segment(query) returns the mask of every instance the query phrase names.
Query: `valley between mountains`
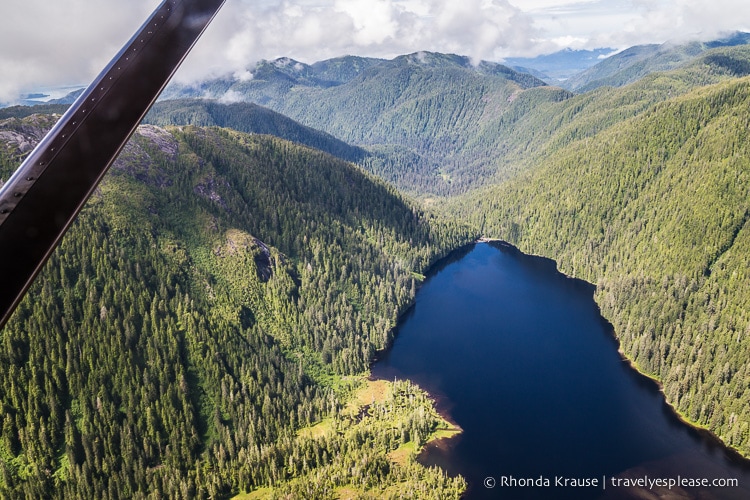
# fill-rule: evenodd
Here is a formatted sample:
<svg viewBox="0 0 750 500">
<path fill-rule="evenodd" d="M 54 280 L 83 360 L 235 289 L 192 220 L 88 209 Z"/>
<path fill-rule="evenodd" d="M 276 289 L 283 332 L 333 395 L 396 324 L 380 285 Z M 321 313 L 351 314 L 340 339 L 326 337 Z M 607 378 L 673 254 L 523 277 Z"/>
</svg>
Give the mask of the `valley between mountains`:
<svg viewBox="0 0 750 500">
<path fill-rule="evenodd" d="M 364 378 L 375 355 L 389 345 L 399 316 L 407 309 L 431 265 L 481 236 L 506 240 L 523 251 L 555 259 L 563 272 L 596 284 L 596 302 L 613 326 L 624 356 L 661 383 L 668 402 L 689 422 L 709 430 L 744 457 L 750 456 L 750 226 L 750 48 L 741 37 L 733 42 L 640 49 L 637 57 L 606 60 L 571 89 L 496 63 L 473 64 L 461 56 L 420 52 L 388 60 L 348 57 L 307 65 L 288 59 L 261 62 L 246 75 L 169 88 L 137 131 L 0 336 L 0 496 L 13 497 L 92 498 L 225 498 L 252 492 L 276 498 L 460 498 L 466 482 L 415 462 L 415 452 L 432 438 L 450 430 L 425 393 L 407 381 L 374 386 Z M 0 108 L 0 179 L 6 179 L 66 105 Z"/>
</svg>

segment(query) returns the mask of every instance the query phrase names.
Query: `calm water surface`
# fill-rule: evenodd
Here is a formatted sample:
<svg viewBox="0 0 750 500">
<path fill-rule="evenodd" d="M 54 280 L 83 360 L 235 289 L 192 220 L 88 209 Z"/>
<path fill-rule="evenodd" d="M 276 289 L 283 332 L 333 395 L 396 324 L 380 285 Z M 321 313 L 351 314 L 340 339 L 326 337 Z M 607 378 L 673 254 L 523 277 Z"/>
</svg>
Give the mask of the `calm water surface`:
<svg viewBox="0 0 750 500">
<path fill-rule="evenodd" d="M 373 376 L 380 378 L 410 378 L 435 396 L 440 410 L 464 430 L 460 436 L 429 446 L 419 459 L 426 464 L 438 464 L 451 474 L 463 474 L 470 486 L 467 498 L 506 498 L 510 499 L 665 498 L 750 499 L 750 469 L 713 440 L 684 425 L 670 412 L 656 386 L 633 371 L 619 356 L 610 326 L 603 320 L 592 298 L 593 286 L 558 274 L 552 261 L 523 255 L 515 249 L 495 244 L 477 244 L 454 256 L 435 271 L 419 291 L 414 306 L 400 324 L 394 345 L 373 367 Z M 624 480 L 682 479 L 737 480 L 740 486 L 696 488 L 627 487 Z M 558 485 L 567 477 L 589 486 L 568 487 Z"/>
</svg>

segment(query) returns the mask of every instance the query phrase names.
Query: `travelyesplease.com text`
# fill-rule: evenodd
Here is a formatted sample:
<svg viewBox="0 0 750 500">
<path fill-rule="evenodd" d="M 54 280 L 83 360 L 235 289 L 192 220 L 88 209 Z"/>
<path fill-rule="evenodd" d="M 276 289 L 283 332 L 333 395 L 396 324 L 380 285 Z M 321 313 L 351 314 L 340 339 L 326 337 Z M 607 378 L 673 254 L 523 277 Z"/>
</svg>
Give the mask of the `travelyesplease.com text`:
<svg viewBox="0 0 750 500">
<path fill-rule="evenodd" d="M 535 477 L 517 477 L 511 476 L 501 476 L 497 479 L 493 477 L 485 477 L 484 486 L 489 489 L 497 488 L 600 488 L 604 490 L 608 488 L 640 488 L 652 490 L 663 488 L 670 490 L 677 488 L 722 488 L 739 486 L 739 480 L 735 478 L 718 478 L 714 479 L 678 476 L 669 478 L 644 476 L 640 477 L 616 477 L 612 476 L 592 477 L 541 476 Z"/>
</svg>

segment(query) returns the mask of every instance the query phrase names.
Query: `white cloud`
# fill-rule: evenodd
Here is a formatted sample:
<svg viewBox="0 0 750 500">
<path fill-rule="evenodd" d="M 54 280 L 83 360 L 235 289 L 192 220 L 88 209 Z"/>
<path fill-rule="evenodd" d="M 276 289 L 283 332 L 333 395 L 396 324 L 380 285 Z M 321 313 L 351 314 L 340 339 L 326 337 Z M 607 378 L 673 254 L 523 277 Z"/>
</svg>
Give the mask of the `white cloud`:
<svg viewBox="0 0 750 500">
<path fill-rule="evenodd" d="M 230 89 L 222 96 L 217 100 L 221 103 L 226 104 L 230 104 L 238 102 L 243 102 L 244 98 L 239 92 Z"/>
<path fill-rule="evenodd" d="M 132 35 L 160 2 L 156 0 L 134 0 L 130 2 L 71 0 L 58 1 L 40 0 L 10 0 L 0 4 L 0 69 L 2 76 L 0 87 L 0 102 L 16 96 L 21 92 L 52 86 L 87 82 L 94 78 L 98 73 Z"/>
<path fill-rule="evenodd" d="M 588 1 L 574 0 L 511 0 L 510 3 L 517 6 L 527 12 L 547 12 L 572 5 L 582 5 L 594 3 L 595 0 Z"/>
<path fill-rule="evenodd" d="M 287 56 L 309 63 L 346 54 L 387 57 L 420 51 L 452 52 L 473 57 L 498 60 L 512 55 L 529 56 L 570 46 L 576 48 L 623 47 L 643 43 L 659 43 L 698 34 L 706 38 L 735 29 L 750 29 L 750 2 L 740 0 L 228 0 L 180 71 L 179 78 L 184 81 L 225 73 L 243 74 L 259 60 Z M 0 4 L 0 102 L 26 91 L 57 85 L 89 82 L 158 5 L 160 0 L 9 0 Z"/>
<path fill-rule="evenodd" d="M 458 53 L 476 58 L 498 58 L 505 54 L 528 49 L 536 35 L 531 18 L 505 0 L 440 0 L 436 1 L 414 0 L 321 0 L 317 2 L 267 2 L 253 6 L 249 0 L 235 0 L 227 5 L 209 29 L 180 77 L 186 79 L 220 60 L 230 64 L 249 65 L 261 58 L 269 59 L 285 56 L 308 62 L 349 54 L 388 57 L 424 50 Z"/>
<path fill-rule="evenodd" d="M 664 40 L 682 40 L 688 37 L 697 37 L 706 40 L 734 30 L 750 30 L 750 4 L 744 0 L 662 0 L 658 1 L 634 0 L 634 4 L 641 13 L 640 19 L 631 19 L 630 23 L 625 27 L 625 31 L 634 34 L 634 38 L 643 40 L 645 33 Z"/>
<path fill-rule="evenodd" d="M 468 55 L 475 59 L 496 59 L 509 50 L 521 50 L 526 48 L 529 42 L 535 35 L 531 17 L 506 1 L 494 0 L 462 0 L 442 2 L 433 12 L 435 33 L 439 33 L 440 39 L 445 39 L 452 52 L 456 52 Z"/>
<path fill-rule="evenodd" d="M 573 0 L 511 0 L 523 5 L 525 11 L 534 17 L 536 26 L 545 34 L 545 39 L 551 41 L 572 38 L 578 40 L 578 45 L 570 45 L 574 48 L 586 48 L 609 47 L 625 48 L 633 45 L 649 43 L 662 43 L 669 40 L 677 41 L 698 38 L 706 40 L 731 31 L 750 29 L 750 4 L 744 0 L 591 0 L 587 1 Z"/>
<path fill-rule="evenodd" d="M 387 0 L 335 0 L 333 7 L 335 11 L 342 13 L 350 17 L 353 25 L 352 40 L 356 45 L 365 46 L 384 43 L 388 38 L 393 39 L 397 34 L 399 26 L 396 19 L 398 15 L 393 1 Z"/>
</svg>

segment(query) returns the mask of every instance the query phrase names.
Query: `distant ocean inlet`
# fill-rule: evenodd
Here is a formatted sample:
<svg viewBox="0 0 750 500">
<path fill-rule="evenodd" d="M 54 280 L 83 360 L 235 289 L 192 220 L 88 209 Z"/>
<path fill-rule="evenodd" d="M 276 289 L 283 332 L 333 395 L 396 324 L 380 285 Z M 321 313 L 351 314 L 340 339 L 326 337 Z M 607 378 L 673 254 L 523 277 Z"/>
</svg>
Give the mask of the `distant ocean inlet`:
<svg viewBox="0 0 750 500">
<path fill-rule="evenodd" d="M 408 378 L 418 383 L 435 397 L 440 411 L 464 430 L 456 437 L 428 445 L 419 460 L 465 477 L 470 485 L 466 498 L 560 499 L 641 498 L 645 495 L 670 495 L 681 498 L 750 499 L 750 467 L 711 437 L 680 422 L 666 404 L 655 383 L 635 372 L 618 352 L 611 326 L 602 318 L 593 298 L 593 285 L 561 275 L 549 259 L 527 256 L 505 243 L 479 243 L 460 250 L 438 265 L 418 293 L 413 307 L 402 320 L 392 348 L 373 367 L 373 375 L 383 379 Z"/>
</svg>

